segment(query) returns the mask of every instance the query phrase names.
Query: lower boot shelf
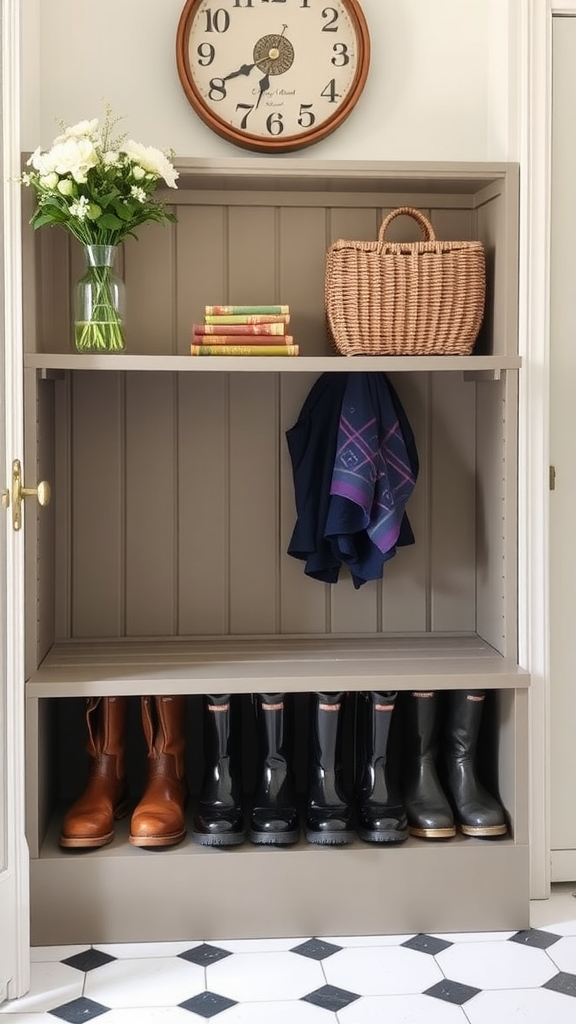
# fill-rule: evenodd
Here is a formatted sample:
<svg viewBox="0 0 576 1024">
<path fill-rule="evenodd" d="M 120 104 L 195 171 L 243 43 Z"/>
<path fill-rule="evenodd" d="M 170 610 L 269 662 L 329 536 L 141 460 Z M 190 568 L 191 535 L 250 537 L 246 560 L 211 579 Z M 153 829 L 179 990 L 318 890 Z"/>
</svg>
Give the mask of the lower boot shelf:
<svg viewBox="0 0 576 1024">
<path fill-rule="evenodd" d="M 410 838 L 406 842 L 382 847 L 358 841 L 346 846 L 325 848 L 302 841 L 288 848 L 256 846 L 248 842 L 233 848 L 202 847 L 189 836 L 176 847 L 157 851 L 134 848 L 128 842 L 128 819 L 118 823 L 113 843 L 94 851 L 62 851 L 58 845 L 61 816 L 54 816 L 38 858 L 31 861 L 31 938 L 33 946 L 143 941 L 213 940 L 225 938 L 255 938 L 401 934 L 523 929 L 529 927 L 529 847 L 508 838 L 484 840 L 457 835 L 453 840 L 435 842 Z"/>
</svg>

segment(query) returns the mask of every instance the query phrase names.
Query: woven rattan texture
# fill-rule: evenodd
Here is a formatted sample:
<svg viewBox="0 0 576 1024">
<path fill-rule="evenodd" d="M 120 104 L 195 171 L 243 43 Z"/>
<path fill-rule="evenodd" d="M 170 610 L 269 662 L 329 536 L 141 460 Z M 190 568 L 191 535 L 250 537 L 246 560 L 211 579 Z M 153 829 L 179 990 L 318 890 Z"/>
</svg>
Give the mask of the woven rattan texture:
<svg viewBox="0 0 576 1024">
<path fill-rule="evenodd" d="M 410 207 L 402 207 L 391 212 L 381 226 L 376 242 L 338 240 L 327 250 L 325 296 L 327 320 L 332 343 L 339 353 L 345 355 L 467 355 L 472 352 L 483 320 L 486 284 L 484 247 L 480 241 L 437 241 L 431 224 L 421 211 Z M 402 214 L 414 217 L 424 231 L 424 239 L 417 242 L 387 242 L 385 235 L 391 220 Z"/>
</svg>

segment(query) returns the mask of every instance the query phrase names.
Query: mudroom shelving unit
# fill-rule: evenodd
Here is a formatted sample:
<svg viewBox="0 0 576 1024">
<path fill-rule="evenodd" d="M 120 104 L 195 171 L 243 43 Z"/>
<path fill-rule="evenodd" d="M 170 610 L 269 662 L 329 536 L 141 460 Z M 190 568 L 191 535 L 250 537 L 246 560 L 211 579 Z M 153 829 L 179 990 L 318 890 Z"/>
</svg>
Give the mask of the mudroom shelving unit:
<svg viewBox="0 0 576 1024">
<path fill-rule="evenodd" d="M 81 254 L 58 229 L 24 230 L 26 477 L 50 480 L 54 496 L 48 508 L 26 508 L 28 838 L 30 847 L 32 941 L 36 944 L 231 937 L 331 935 L 528 927 L 527 718 L 528 676 L 517 663 L 517 387 L 518 169 L 510 164 L 323 162 L 288 157 L 220 161 L 180 160 L 179 189 L 165 194 L 178 218 L 170 227 L 149 226 L 124 246 L 122 267 L 129 302 L 127 354 L 100 357 L 72 352 L 70 288 L 81 272 Z M 62 811 L 83 787 L 83 702 L 86 695 L 132 695 L 134 765 L 143 758 L 137 725 L 137 697 L 144 694 L 188 693 L 190 784 L 197 791 L 200 777 L 199 694 L 213 692 L 293 691 L 335 690 L 484 688 L 490 691 L 496 743 L 493 770 L 510 823 L 509 836 L 495 841 L 458 837 L 445 843 L 413 839 L 388 849 L 360 842 L 337 849 L 300 844 L 284 850 L 250 845 L 225 850 L 200 847 L 189 836 L 176 848 L 154 852 L 130 847 L 124 821 L 110 846 L 91 852 L 61 851 L 57 843 Z M 347 577 L 330 587 L 308 579 L 286 550 L 295 517 L 291 470 L 284 438 L 318 373 L 367 371 L 390 373 L 416 435 L 422 471 L 408 509 L 417 542 L 388 563 L 384 580 L 355 591 Z M 325 249 L 337 237 L 374 239 L 384 215 L 401 204 L 419 207 L 431 220 L 439 238 L 482 239 L 487 250 L 488 284 L 485 322 L 474 354 L 468 357 L 339 357 L 327 340 L 323 309 Z M 190 358 L 191 326 L 208 302 L 260 302 L 289 302 L 299 358 Z M 414 221 L 398 217 L 389 228 L 392 239 L 418 237 Z M 142 777 L 134 767 L 134 801 Z"/>
</svg>

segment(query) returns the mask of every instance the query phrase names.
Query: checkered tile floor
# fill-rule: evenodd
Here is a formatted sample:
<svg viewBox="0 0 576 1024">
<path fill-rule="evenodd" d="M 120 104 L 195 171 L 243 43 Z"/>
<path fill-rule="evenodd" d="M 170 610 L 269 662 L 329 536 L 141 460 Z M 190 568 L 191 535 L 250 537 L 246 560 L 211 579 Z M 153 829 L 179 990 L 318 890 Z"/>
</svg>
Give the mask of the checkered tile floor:
<svg viewBox="0 0 576 1024">
<path fill-rule="evenodd" d="M 532 926 L 528 931 L 512 932 L 299 939 L 129 944 L 88 947 L 45 947 L 33 949 L 31 989 L 25 997 L 0 1006 L 0 1024 L 78 1024 L 96 1019 L 105 1024 L 189 1024 L 209 1020 L 221 1024 L 493 1024 L 576 1024 L 576 903 L 572 886 L 556 886 L 550 900 L 532 903 Z"/>
</svg>

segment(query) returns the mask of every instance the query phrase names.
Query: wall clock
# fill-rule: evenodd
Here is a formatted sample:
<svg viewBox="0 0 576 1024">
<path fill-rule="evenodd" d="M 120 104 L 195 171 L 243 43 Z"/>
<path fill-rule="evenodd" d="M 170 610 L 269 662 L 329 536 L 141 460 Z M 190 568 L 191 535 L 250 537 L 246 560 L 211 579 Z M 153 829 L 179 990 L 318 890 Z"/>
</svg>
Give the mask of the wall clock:
<svg viewBox="0 0 576 1024">
<path fill-rule="evenodd" d="M 177 69 L 183 89 L 194 110 L 212 130 L 235 145 L 270 153 L 294 151 L 318 141 L 337 129 L 355 108 L 365 85 L 370 61 L 370 40 L 366 21 L 357 0 L 187 0 L 179 20 L 176 44 Z"/>
</svg>

